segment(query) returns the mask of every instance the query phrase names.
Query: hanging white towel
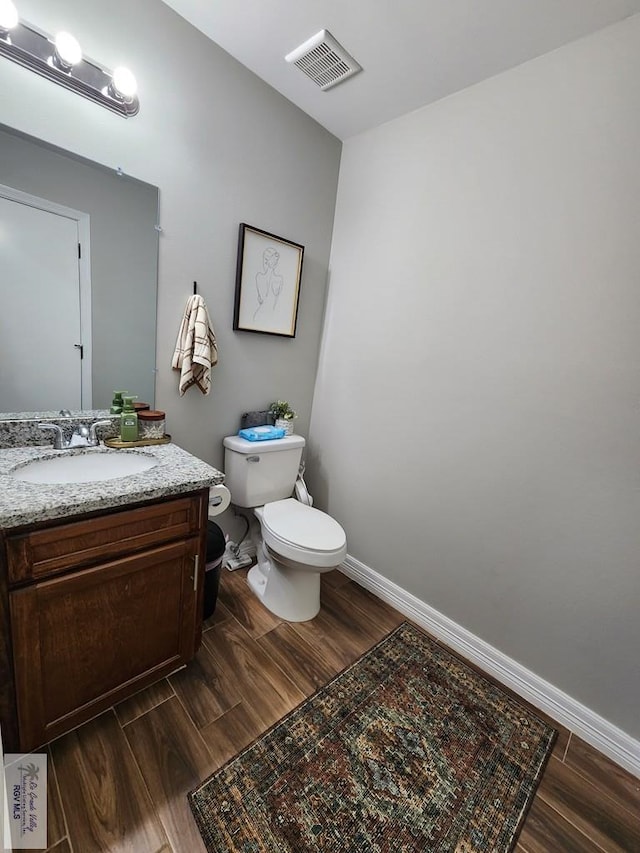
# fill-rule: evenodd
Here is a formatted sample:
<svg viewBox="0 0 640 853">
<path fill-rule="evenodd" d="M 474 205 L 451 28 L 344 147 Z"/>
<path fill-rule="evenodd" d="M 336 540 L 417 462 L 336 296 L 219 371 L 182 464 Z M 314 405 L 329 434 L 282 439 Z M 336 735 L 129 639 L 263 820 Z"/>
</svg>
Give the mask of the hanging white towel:
<svg viewBox="0 0 640 853">
<path fill-rule="evenodd" d="M 179 392 L 181 397 L 193 385 L 197 386 L 204 395 L 208 394 L 211 386 L 211 369 L 218 361 L 217 349 L 215 336 L 205 301 L 200 295 L 194 295 L 187 301 L 172 361 L 172 368 L 180 371 Z"/>
</svg>

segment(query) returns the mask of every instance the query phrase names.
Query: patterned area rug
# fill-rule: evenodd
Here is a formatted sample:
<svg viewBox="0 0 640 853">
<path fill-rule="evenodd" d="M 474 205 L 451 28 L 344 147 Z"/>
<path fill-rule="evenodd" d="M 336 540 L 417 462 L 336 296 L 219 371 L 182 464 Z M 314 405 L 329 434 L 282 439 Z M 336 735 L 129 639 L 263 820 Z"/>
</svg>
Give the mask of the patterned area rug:
<svg viewBox="0 0 640 853">
<path fill-rule="evenodd" d="M 499 853 L 512 850 L 557 732 L 408 623 L 404 624 L 310 697 L 189 795 L 191 807 L 206 847 L 210 853 L 338 853 L 412 853 L 419 850 L 440 853 Z"/>
</svg>

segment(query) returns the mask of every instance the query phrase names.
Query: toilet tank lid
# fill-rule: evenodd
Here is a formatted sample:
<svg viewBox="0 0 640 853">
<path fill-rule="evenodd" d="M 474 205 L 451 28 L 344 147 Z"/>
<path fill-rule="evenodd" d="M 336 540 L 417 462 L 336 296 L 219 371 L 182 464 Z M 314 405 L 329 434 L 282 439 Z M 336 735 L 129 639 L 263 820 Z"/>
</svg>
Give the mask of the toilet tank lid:
<svg viewBox="0 0 640 853">
<path fill-rule="evenodd" d="M 277 439 L 260 441 L 249 441 L 237 435 L 225 437 L 223 441 L 224 447 L 236 452 L 248 455 L 258 455 L 262 453 L 267 452 L 287 450 L 304 447 L 305 443 L 304 437 L 296 434 Z"/>
</svg>

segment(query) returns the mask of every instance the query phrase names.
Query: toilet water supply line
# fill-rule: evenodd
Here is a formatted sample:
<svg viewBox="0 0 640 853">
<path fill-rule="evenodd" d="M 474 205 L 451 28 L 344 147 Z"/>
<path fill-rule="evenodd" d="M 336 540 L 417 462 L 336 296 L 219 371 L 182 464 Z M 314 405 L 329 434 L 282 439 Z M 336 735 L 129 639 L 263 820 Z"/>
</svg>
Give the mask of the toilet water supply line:
<svg viewBox="0 0 640 853">
<path fill-rule="evenodd" d="M 238 512 L 234 506 L 234 515 L 238 518 L 242 518 L 246 525 L 245 530 L 238 542 L 228 540 L 224 560 L 224 564 L 229 571 L 232 571 L 249 566 L 254 561 L 250 553 L 241 553 L 241 545 L 249 533 L 250 527 L 249 519 L 243 514 Z"/>
</svg>

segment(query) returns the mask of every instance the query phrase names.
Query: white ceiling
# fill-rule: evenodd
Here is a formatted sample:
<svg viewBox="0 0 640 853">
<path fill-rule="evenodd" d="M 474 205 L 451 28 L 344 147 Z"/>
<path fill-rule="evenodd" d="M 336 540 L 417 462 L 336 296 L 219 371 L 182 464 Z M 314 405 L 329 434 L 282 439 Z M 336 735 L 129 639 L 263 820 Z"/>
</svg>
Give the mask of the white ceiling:
<svg viewBox="0 0 640 853">
<path fill-rule="evenodd" d="M 164 0 L 172 8 L 282 94 L 342 140 L 464 88 L 640 11 L 640 0 Z M 328 29 L 365 70 L 324 93 L 294 66 L 285 62 L 284 56 L 321 29 Z"/>
</svg>

